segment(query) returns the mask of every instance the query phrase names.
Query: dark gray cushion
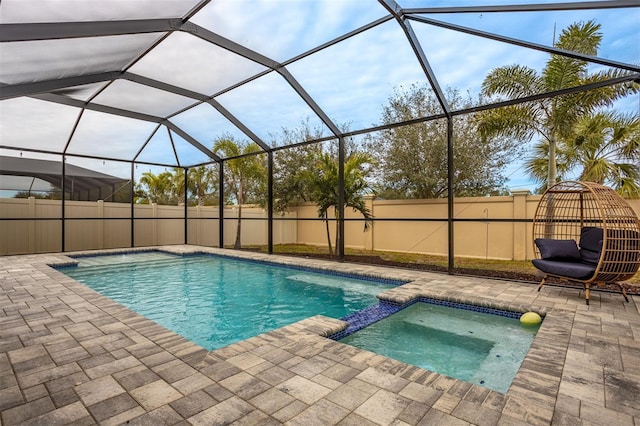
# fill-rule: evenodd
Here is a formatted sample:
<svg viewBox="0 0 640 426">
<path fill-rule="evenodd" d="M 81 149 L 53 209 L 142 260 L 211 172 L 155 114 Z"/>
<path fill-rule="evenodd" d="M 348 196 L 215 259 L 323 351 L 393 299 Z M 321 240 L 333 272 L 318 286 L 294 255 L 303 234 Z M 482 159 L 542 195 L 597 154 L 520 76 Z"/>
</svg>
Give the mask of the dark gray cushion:
<svg viewBox="0 0 640 426">
<path fill-rule="evenodd" d="M 592 277 L 596 268 L 595 266 L 577 262 L 568 262 L 549 260 L 535 259 L 531 261 L 536 268 L 546 273 L 563 277 L 572 278 L 580 280 L 586 280 Z"/>
<path fill-rule="evenodd" d="M 540 252 L 542 259 L 551 260 L 566 260 L 570 261 L 573 260 L 580 261 L 581 257 L 575 240 L 562 240 L 538 238 L 534 241 Z"/>
<path fill-rule="evenodd" d="M 582 260 L 582 262 L 592 265 L 597 265 L 599 261 L 601 253 L 600 251 L 593 251 L 584 249 L 580 249 L 580 253 Z"/>
<path fill-rule="evenodd" d="M 603 229 L 598 227 L 584 227 L 581 231 L 580 241 L 579 244 L 581 249 L 585 249 L 594 252 L 601 252 L 602 248 L 603 236 Z"/>
<path fill-rule="evenodd" d="M 580 244 L 580 254 L 583 262 L 592 265 L 597 265 L 599 261 L 603 242 L 603 229 L 598 227 L 585 227 L 581 229 Z"/>
</svg>

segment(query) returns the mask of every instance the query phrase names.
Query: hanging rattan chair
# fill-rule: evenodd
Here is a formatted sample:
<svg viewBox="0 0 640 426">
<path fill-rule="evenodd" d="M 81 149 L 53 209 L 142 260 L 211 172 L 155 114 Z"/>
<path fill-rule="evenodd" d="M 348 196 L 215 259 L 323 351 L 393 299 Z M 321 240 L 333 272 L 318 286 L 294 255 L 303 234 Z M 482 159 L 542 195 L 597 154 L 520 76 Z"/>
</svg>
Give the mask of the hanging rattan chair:
<svg viewBox="0 0 640 426">
<path fill-rule="evenodd" d="M 618 283 L 634 276 L 640 264 L 640 220 L 630 205 L 611 188 L 592 182 L 565 181 L 555 184 L 544 193 L 536 210 L 533 226 L 533 236 L 536 259 L 532 260 L 535 267 L 545 274 L 538 288 L 539 292 L 549 276 L 584 284 L 586 304 L 589 304 L 590 289 L 593 283 L 599 286 L 617 284 L 627 302 L 628 298 L 625 289 Z"/>
</svg>

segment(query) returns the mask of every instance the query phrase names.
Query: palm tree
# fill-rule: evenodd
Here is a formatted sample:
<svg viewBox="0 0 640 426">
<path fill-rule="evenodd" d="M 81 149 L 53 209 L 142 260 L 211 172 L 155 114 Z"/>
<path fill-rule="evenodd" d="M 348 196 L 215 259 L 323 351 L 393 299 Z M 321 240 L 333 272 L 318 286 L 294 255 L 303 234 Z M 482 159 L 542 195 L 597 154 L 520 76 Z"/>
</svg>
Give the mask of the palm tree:
<svg viewBox="0 0 640 426">
<path fill-rule="evenodd" d="M 146 199 L 151 203 L 164 204 L 169 204 L 173 186 L 173 176 L 171 172 L 166 171 L 156 175 L 150 171 L 143 173 L 138 184 L 142 187 L 142 192 L 146 195 Z"/>
<path fill-rule="evenodd" d="M 534 150 L 535 155 L 528 164 L 528 169 L 539 183 L 545 182 L 543 189 L 555 183 L 558 177 L 557 159 L 562 157 L 562 143 L 572 135 L 576 124 L 581 118 L 594 113 L 601 107 L 609 106 L 616 100 L 628 94 L 637 92 L 640 86 L 622 84 L 564 96 L 544 99 L 488 111 L 481 115 L 480 132 L 487 136 L 501 135 L 528 142 L 535 135 L 541 136 L 541 140 Z M 604 70 L 589 74 L 587 61 L 554 54 L 547 63 L 541 74 L 527 66 L 515 65 L 496 68 L 487 75 L 482 86 L 483 95 L 512 99 L 584 85 L 621 76 L 626 71 L 616 70 Z M 601 26 L 593 21 L 583 23 L 574 23 L 562 31 L 554 47 L 589 55 L 596 55 L 603 35 L 599 32 Z M 546 166 L 541 166 L 540 155 L 543 155 Z M 561 170 L 567 166 L 561 165 Z"/>
<path fill-rule="evenodd" d="M 638 198 L 640 194 L 640 171 L 638 165 L 640 161 L 640 116 L 635 116 L 601 112 L 583 118 L 576 123 L 575 130 L 575 137 L 567 141 L 567 162 L 582 169 L 578 179 L 603 184 L 608 183 L 622 195 L 627 198 Z"/>
<path fill-rule="evenodd" d="M 198 206 L 203 206 L 205 202 L 205 199 L 211 188 L 215 179 L 214 178 L 213 168 L 206 166 L 197 166 L 199 167 L 190 168 L 188 174 L 188 183 L 189 189 L 196 197 Z"/>
<path fill-rule="evenodd" d="M 171 176 L 171 196 L 173 200 L 175 200 L 178 205 L 182 203 L 186 202 L 185 197 L 185 174 L 184 169 L 178 167 L 174 167 Z"/>
<path fill-rule="evenodd" d="M 258 192 L 261 186 L 263 186 L 266 175 L 266 169 L 258 153 L 262 152 L 261 148 L 255 143 L 249 143 L 243 144 L 236 142 L 232 137 L 227 136 L 217 139 L 214 143 L 213 152 L 220 155 L 224 158 L 232 158 L 224 162 L 224 169 L 226 173 L 226 181 L 231 192 L 238 206 L 238 217 L 236 235 L 234 246 L 238 250 L 241 246 L 241 226 L 242 206 L 247 200 L 249 194 Z"/>
<path fill-rule="evenodd" d="M 329 208 L 333 207 L 336 219 L 340 219 L 339 214 L 340 210 L 338 181 L 339 168 L 337 159 L 327 152 L 319 154 L 317 161 L 317 170 L 310 171 L 308 177 L 311 190 L 311 199 L 318 205 L 318 216 L 323 219 L 325 223 L 328 245 L 330 255 L 334 254 L 330 237 L 328 215 Z M 365 219 L 365 229 L 369 228 L 372 216 L 370 211 L 366 206 L 363 195 L 369 190 L 369 186 L 365 178 L 368 172 L 364 167 L 368 164 L 373 164 L 373 159 L 369 154 L 361 152 L 354 152 L 345 160 L 344 169 L 344 206 L 349 207 L 363 215 Z M 336 248 L 340 245 L 343 237 L 340 232 L 339 222 L 336 220 Z"/>
</svg>

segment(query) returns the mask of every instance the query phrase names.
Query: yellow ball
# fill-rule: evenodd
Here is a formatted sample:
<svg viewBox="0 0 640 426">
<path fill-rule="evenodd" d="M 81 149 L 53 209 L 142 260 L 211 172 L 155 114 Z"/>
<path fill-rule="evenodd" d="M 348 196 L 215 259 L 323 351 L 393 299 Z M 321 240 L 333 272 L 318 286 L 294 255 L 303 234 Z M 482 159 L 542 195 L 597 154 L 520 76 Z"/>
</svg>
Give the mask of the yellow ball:
<svg viewBox="0 0 640 426">
<path fill-rule="evenodd" d="M 520 318 L 520 322 L 524 325 L 536 325 L 540 324 L 542 320 L 539 314 L 538 314 L 534 312 L 525 312 Z"/>
</svg>

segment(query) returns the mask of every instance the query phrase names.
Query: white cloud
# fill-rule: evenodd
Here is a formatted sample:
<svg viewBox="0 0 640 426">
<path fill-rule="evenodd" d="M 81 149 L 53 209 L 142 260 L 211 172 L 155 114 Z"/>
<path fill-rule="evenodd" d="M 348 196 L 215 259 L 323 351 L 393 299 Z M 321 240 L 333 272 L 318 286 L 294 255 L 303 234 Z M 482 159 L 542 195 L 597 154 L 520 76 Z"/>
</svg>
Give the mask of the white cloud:
<svg viewBox="0 0 640 426">
<path fill-rule="evenodd" d="M 206 27 L 249 48 L 278 61 L 284 61 L 380 17 L 387 13 L 377 2 L 367 2 L 360 0 L 320 0 L 308 1 L 286 0 L 282 1 L 228 0 L 216 0 L 203 9 L 193 18 L 193 22 Z"/>
</svg>

